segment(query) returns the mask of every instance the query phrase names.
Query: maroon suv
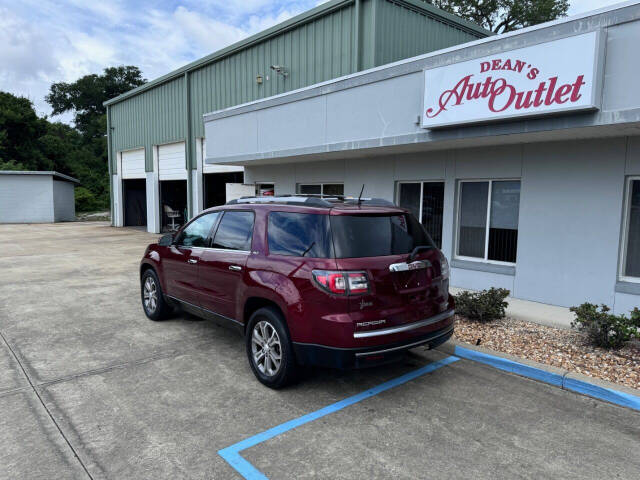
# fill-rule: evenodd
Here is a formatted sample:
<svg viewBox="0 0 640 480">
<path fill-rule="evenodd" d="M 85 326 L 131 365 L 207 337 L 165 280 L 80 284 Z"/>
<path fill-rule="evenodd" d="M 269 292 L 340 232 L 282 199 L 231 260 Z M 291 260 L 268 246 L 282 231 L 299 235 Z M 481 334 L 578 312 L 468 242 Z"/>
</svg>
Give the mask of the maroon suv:
<svg viewBox="0 0 640 480">
<path fill-rule="evenodd" d="M 152 320 L 164 319 L 174 307 L 235 327 L 244 335 L 249 362 L 257 378 L 268 387 L 278 388 L 293 380 L 299 365 L 314 365 L 342 368 L 371 366 L 397 359 L 408 349 L 421 345 L 432 347 L 445 342 L 453 333 L 454 302 L 448 291 L 449 268 L 446 260 L 417 220 L 408 211 L 383 200 L 288 196 L 247 198 L 207 210 L 187 224 L 176 234 L 162 237 L 158 244 L 149 245 L 140 266 L 142 302 L 145 313 Z"/>
</svg>

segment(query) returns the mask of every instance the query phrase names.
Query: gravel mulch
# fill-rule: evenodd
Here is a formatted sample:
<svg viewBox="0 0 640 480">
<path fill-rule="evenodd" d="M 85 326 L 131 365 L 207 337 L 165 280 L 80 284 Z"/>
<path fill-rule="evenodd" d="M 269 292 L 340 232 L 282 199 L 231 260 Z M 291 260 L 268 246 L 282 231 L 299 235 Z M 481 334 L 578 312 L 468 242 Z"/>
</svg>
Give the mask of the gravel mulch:
<svg viewBox="0 0 640 480">
<path fill-rule="evenodd" d="M 457 322 L 454 336 L 460 341 L 557 367 L 574 372 L 620 384 L 640 390 L 640 345 L 631 343 L 620 349 L 614 350 L 607 350 L 591 346 L 587 342 L 586 337 L 580 332 L 555 328 L 508 318 L 488 323 L 480 323 L 456 315 Z"/>
</svg>

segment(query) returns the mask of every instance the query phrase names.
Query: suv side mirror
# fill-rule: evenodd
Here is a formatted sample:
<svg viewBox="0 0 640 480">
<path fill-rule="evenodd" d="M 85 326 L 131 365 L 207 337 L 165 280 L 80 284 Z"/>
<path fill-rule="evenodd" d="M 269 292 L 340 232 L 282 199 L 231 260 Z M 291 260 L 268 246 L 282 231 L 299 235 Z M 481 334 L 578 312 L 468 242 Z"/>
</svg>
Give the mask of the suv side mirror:
<svg viewBox="0 0 640 480">
<path fill-rule="evenodd" d="M 174 235 L 172 234 L 168 234 L 163 236 L 159 239 L 158 244 L 161 246 L 171 246 L 173 243 L 174 239 Z"/>
</svg>

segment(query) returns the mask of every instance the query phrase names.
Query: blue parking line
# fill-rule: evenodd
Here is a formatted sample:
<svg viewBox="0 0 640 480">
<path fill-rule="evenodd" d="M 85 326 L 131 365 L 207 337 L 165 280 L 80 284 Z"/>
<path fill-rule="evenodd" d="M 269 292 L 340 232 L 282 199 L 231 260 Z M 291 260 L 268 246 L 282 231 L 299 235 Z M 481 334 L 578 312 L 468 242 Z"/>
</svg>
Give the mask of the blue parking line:
<svg viewBox="0 0 640 480">
<path fill-rule="evenodd" d="M 241 475 L 246 479 L 257 480 L 267 480 L 266 476 L 241 456 L 240 452 L 295 428 L 345 408 L 349 406 L 422 376 L 459 360 L 456 356 L 450 356 L 442 360 L 431 363 L 423 367 L 391 380 L 355 395 L 295 419 L 286 422 L 218 451 L 219 455 Z"/>
<path fill-rule="evenodd" d="M 640 397 L 620 391 L 599 386 L 592 383 L 571 378 L 558 374 L 545 371 L 545 370 L 500 357 L 462 347 L 456 346 L 453 354 L 458 357 L 486 364 L 495 368 L 544 382 L 572 391 L 636 410 L 640 411 Z"/>
</svg>

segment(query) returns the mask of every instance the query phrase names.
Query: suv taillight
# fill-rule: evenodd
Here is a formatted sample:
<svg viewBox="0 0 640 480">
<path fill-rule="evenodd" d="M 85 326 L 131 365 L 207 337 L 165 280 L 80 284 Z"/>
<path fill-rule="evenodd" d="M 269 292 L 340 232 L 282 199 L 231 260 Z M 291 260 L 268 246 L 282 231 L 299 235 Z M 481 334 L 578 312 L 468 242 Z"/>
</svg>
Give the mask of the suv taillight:
<svg viewBox="0 0 640 480">
<path fill-rule="evenodd" d="M 337 271 L 313 270 L 312 272 L 315 283 L 320 289 L 332 294 L 345 295 L 357 295 L 364 294 L 369 292 L 369 282 L 366 272 L 360 271 Z"/>
</svg>

